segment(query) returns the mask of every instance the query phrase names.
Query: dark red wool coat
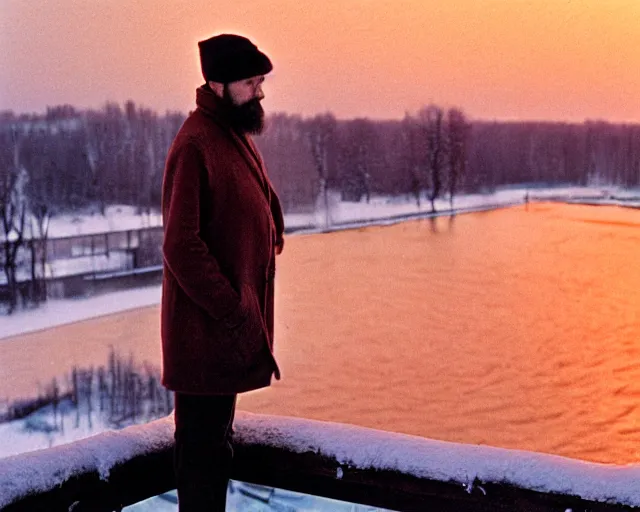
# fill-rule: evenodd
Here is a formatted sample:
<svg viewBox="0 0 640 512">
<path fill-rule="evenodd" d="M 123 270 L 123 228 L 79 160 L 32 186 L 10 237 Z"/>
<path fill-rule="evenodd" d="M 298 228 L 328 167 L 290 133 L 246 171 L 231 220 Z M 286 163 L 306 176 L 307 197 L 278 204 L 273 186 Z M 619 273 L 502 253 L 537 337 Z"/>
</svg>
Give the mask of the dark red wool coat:
<svg viewBox="0 0 640 512">
<path fill-rule="evenodd" d="M 207 87 L 197 89 L 197 109 L 191 113 L 179 131 L 169 151 L 163 180 L 162 205 L 164 228 L 164 268 L 161 309 L 161 326 L 163 357 L 163 384 L 171 390 L 195 394 L 233 394 L 269 386 L 273 373 L 279 380 L 279 371 L 273 353 L 275 250 L 283 241 L 284 222 L 279 200 L 268 178 L 259 152 L 249 137 L 233 131 L 226 121 L 224 105 Z"/>
</svg>

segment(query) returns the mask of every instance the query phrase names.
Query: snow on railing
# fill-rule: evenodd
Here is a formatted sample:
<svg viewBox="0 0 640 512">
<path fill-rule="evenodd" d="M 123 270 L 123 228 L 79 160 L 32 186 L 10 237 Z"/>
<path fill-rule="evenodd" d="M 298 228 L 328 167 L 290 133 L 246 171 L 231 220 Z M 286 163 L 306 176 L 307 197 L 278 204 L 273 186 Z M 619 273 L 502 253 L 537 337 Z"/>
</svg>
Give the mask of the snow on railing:
<svg viewBox="0 0 640 512">
<path fill-rule="evenodd" d="M 447 442 L 347 425 L 295 418 L 260 415 L 239 412 L 235 424 L 236 455 L 233 479 L 398 510 L 531 510 L 542 511 L 589 510 L 598 511 L 629 510 L 640 506 L 640 465 L 618 466 L 591 463 L 545 454 Z M 0 509 L 4 511 L 48 510 L 99 511 L 114 510 L 172 489 L 174 485 L 172 471 L 173 417 L 169 417 L 148 424 L 106 433 L 58 447 L 0 459 Z"/>
</svg>

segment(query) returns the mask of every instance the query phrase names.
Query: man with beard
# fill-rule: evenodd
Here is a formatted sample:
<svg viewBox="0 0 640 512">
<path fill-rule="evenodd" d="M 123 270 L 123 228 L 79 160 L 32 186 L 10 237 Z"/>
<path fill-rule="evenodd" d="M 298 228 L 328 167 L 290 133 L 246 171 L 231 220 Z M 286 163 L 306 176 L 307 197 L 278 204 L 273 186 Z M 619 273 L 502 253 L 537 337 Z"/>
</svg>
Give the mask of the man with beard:
<svg viewBox="0 0 640 512">
<path fill-rule="evenodd" d="M 162 207 L 164 226 L 163 258 L 164 262 L 161 315 L 163 385 L 175 392 L 175 442 L 174 463 L 180 511 L 224 511 L 233 451 L 231 435 L 237 394 L 269 386 L 273 376 L 279 380 L 279 370 L 273 354 L 273 328 L 275 256 L 282 252 L 284 223 L 280 203 L 266 172 L 262 158 L 250 136 L 263 130 L 264 114 L 261 106 L 263 77 L 272 70 L 271 61 L 247 38 L 223 33 L 199 43 L 202 72 L 207 82 L 196 90 L 196 107 L 180 129 L 168 153 L 163 180 Z"/>
</svg>

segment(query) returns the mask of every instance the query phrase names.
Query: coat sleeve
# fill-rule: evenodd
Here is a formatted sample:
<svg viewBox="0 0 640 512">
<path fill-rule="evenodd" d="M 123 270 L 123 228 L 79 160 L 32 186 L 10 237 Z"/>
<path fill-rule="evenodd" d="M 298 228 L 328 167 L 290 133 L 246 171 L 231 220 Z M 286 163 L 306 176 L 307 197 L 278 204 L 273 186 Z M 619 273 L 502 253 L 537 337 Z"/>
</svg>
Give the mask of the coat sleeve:
<svg viewBox="0 0 640 512">
<path fill-rule="evenodd" d="M 167 168 L 163 194 L 164 237 L 163 244 L 163 258 L 168 268 L 189 298 L 215 319 L 224 319 L 233 326 L 241 322 L 242 316 L 240 295 L 222 273 L 219 265 L 200 235 L 201 209 L 201 197 L 207 185 L 207 173 L 199 148 L 192 141 L 172 150 L 167 162 Z"/>
</svg>

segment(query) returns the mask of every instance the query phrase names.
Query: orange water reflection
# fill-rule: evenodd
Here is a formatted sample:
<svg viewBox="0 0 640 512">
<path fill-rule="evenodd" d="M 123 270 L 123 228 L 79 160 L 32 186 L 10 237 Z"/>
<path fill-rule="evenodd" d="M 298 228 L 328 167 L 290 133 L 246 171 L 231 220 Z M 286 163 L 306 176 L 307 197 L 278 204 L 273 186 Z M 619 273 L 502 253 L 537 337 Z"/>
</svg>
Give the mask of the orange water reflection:
<svg viewBox="0 0 640 512">
<path fill-rule="evenodd" d="M 548 452 L 589 460 L 622 463 L 640 460 L 640 266 L 636 263 L 640 238 L 640 211 L 610 207 L 541 204 L 490 212 L 320 235 L 290 237 L 278 265 L 276 317 L 277 351 L 284 378 L 270 389 L 241 396 L 240 409 L 344 422 L 447 440 Z M 140 359 L 159 361 L 157 306 L 75 324 L 0 342 L 0 396 L 20 393 L 75 362 L 104 363 L 109 344 Z"/>
</svg>

